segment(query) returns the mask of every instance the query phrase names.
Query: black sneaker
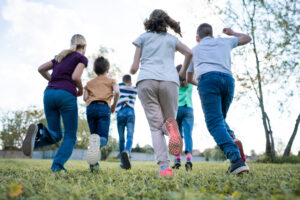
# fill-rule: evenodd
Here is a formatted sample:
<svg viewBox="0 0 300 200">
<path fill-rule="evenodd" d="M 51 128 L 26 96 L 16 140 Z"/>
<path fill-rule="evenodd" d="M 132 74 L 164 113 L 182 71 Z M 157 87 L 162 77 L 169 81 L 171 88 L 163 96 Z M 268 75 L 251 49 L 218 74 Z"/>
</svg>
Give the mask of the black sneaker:
<svg viewBox="0 0 300 200">
<path fill-rule="evenodd" d="M 193 166 L 191 161 L 189 160 L 188 159 L 185 165 L 186 171 L 191 171 L 192 170 L 192 166 Z"/>
<path fill-rule="evenodd" d="M 39 130 L 38 126 L 35 124 L 31 124 L 28 129 L 24 140 L 22 146 L 22 150 L 24 154 L 24 155 L 28 156 L 32 156 L 32 153 L 35 145 L 36 139 L 37 134 Z"/>
<path fill-rule="evenodd" d="M 181 159 L 176 159 L 173 166 L 171 167 L 174 169 L 179 169 L 181 166 Z"/>
<path fill-rule="evenodd" d="M 127 151 L 123 151 L 121 154 L 122 163 L 121 168 L 125 169 L 127 170 L 131 168 L 131 164 L 129 158 L 129 153 Z"/>
<path fill-rule="evenodd" d="M 90 165 L 90 170 L 92 173 L 98 171 L 99 169 L 99 163 L 97 162 L 96 164 L 92 165 Z"/>
<path fill-rule="evenodd" d="M 248 166 L 244 161 L 243 163 L 242 159 L 239 159 L 237 162 L 233 163 L 232 162 L 229 170 L 229 173 L 233 173 L 238 175 L 246 172 L 247 174 L 250 171 Z"/>
</svg>

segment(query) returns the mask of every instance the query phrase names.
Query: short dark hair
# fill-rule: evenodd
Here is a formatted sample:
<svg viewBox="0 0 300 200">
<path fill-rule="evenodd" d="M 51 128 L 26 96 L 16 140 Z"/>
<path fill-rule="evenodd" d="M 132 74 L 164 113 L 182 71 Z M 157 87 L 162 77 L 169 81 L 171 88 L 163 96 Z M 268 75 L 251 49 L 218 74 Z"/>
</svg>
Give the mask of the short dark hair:
<svg viewBox="0 0 300 200">
<path fill-rule="evenodd" d="M 108 71 L 109 67 L 109 65 L 110 65 L 108 60 L 102 56 L 97 58 L 96 59 L 94 62 L 94 72 L 98 75 L 104 74 L 104 73 Z"/>
<path fill-rule="evenodd" d="M 127 75 L 124 75 L 122 79 L 123 83 L 131 83 L 131 76 L 129 74 L 125 74 Z"/>
<path fill-rule="evenodd" d="M 207 23 L 202 23 L 202 25 L 201 23 L 197 29 L 197 34 L 200 38 L 201 39 L 207 36 L 213 36 L 213 29 L 211 25 Z"/>
</svg>

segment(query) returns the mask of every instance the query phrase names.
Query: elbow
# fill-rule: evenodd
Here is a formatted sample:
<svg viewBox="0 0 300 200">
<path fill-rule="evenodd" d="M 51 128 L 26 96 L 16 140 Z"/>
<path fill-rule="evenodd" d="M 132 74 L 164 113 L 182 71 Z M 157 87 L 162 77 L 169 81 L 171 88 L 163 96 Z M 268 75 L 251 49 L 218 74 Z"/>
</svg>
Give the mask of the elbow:
<svg viewBox="0 0 300 200">
<path fill-rule="evenodd" d="M 249 35 L 248 37 L 248 42 L 251 42 L 252 40 L 252 39 Z"/>
<path fill-rule="evenodd" d="M 191 59 L 193 57 L 193 53 L 192 50 L 188 50 L 190 51 L 187 51 L 186 56 Z"/>
<path fill-rule="evenodd" d="M 39 68 L 38 66 L 38 71 L 41 75 L 44 71 L 42 67 L 43 66 L 41 66 Z"/>
<path fill-rule="evenodd" d="M 130 74 L 134 75 L 137 71 L 138 68 L 139 67 L 133 64 L 130 70 Z"/>
</svg>

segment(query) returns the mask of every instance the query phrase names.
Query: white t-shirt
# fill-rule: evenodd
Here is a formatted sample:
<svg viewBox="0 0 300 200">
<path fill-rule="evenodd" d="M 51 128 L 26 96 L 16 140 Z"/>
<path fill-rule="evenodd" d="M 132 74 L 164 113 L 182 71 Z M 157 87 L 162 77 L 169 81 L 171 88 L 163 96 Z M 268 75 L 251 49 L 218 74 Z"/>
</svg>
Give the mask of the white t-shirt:
<svg viewBox="0 0 300 200">
<path fill-rule="evenodd" d="M 238 46 L 239 41 L 237 37 L 227 38 L 214 38 L 207 36 L 202 39 L 192 50 L 193 52 L 193 57 L 189 67 L 187 71 L 196 73 L 197 78 L 198 77 L 206 73 L 214 71 L 230 74 L 232 74 L 231 69 L 231 50 Z"/>
<path fill-rule="evenodd" d="M 174 63 L 174 57 L 176 50 L 176 45 L 180 42 L 178 38 L 166 32 L 165 33 L 145 32 L 138 37 L 133 43 L 135 46 L 140 47 L 142 51 L 140 60 L 141 62 L 140 70 L 137 81 L 137 85 L 140 81 L 149 79 L 174 82 L 179 85 L 179 77 L 176 69 Z"/>
</svg>

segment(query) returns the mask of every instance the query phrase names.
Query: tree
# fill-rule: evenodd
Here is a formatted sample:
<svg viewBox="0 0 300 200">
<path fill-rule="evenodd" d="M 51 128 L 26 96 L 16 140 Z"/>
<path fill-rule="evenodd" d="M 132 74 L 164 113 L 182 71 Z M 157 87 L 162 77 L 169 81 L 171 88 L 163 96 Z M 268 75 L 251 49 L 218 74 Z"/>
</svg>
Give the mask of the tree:
<svg viewBox="0 0 300 200">
<path fill-rule="evenodd" d="M 294 0 L 272 1 L 243 0 L 239 3 L 234 5 L 228 0 L 225 9 L 214 6 L 220 16 L 226 18 L 226 26 L 232 26 L 236 25 L 241 30 L 250 34 L 252 38 L 251 45 L 245 46 L 234 54 L 239 56 L 243 62 L 238 64 L 244 66 L 243 71 L 234 75 L 242 88 L 239 92 L 238 99 L 245 97 L 252 99 L 253 93 L 256 99 L 254 102 L 260 109 L 266 140 L 266 154 L 272 161 L 275 156 L 275 147 L 273 133 L 271 126 L 271 121 L 267 113 L 266 102 L 266 94 L 274 95 L 278 103 L 278 107 L 280 112 L 288 110 L 287 102 L 293 97 L 299 100 L 299 94 L 295 94 L 294 90 L 299 89 L 300 76 L 296 76 L 299 74 L 299 52 L 300 36 L 299 32 L 300 28 L 299 24 L 297 8 L 300 3 Z"/>
<path fill-rule="evenodd" d="M 2 142 L 2 149 L 5 150 L 20 150 L 22 146 L 22 143 L 26 133 L 28 126 L 32 123 L 36 123 L 45 122 L 45 120 L 43 116 L 43 111 L 34 107 L 29 107 L 29 108 L 25 110 L 21 110 L 9 111 L 5 113 L 3 113 L 1 120 L 2 129 L 0 132 L 0 139 Z"/>
</svg>

